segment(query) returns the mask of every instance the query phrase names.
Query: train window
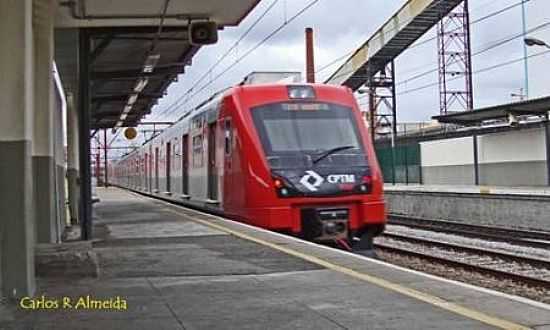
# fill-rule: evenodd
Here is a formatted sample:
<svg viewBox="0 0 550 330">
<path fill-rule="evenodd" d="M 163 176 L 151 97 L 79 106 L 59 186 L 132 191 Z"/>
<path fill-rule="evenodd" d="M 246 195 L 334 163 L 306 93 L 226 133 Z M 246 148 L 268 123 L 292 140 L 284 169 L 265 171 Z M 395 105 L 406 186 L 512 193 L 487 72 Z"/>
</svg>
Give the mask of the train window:
<svg viewBox="0 0 550 330">
<path fill-rule="evenodd" d="M 232 147 L 233 134 L 231 122 L 231 119 L 226 119 L 225 123 L 224 146 L 225 154 L 227 155 L 231 155 Z"/>
<path fill-rule="evenodd" d="M 158 192 L 159 187 L 159 147 L 155 148 L 155 188 Z"/>
<path fill-rule="evenodd" d="M 351 108 L 329 103 L 316 103 L 315 108 L 310 104 L 299 104 L 299 106 L 287 107 L 285 103 L 276 103 L 258 107 L 251 110 L 256 127 L 263 147 L 272 167 L 299 166 L 309 166 L 310 162 L 329 150 L 331 157 L 322 157 L 323 161 L 318 163 L 317 166 L 332 166 L 336 165 L 349 166 L 368 166 L 364 147 L 361 142 L 360 133 Z"/>
<path fill-rule="evenodd" d="M 175 138 L 174 141 L 173 148 L 173 152 L 172 156 L 173 158 L 172 163 L 172 167 L 175 171 L 176 170 L 179 168 L 179 164 L 181 164 L 175 160 L 181 156 L 180 151 L 180 145 L 177 138 Z"/>
<path fill-rule="evenodd" d="M 202 167 L 203 165 L 203 136 L 204 135 L 200 134 L 193 137 L 193 142 L 192 140 L 193 146 L 193 166 L 196 167 Z"/>
<path fill-rule="evenodd" d="M 203 116 L 199 116 L 195 118 L 194 118 L 192 122 L 192 127 L 195 131 L 200 130 L 203 126 Z"/>
</svg>

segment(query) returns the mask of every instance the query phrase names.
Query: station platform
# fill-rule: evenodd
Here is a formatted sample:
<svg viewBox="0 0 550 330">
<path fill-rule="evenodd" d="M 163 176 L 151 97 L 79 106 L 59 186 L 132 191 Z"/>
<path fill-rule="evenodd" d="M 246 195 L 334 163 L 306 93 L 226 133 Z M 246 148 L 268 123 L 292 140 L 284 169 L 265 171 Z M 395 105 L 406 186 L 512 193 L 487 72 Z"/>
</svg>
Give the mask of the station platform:
<svg viewBox="0 0 550 330">
<path fill-rule="evenodd" d="M 474 225 L 481 225 L 506 228 L 550 232 L 550 187 L 506 187 L 443 185 L 390 185 L 386 184 L 384 188 L 385 197 L 389 213 L 394 215 L 418 218 L 459 222 Z"/>
<path fill-rule="evenodd" d="M 0 307 L 0 329 L 307 329 L 550 329 L 550 306 L 536 302 L 412 271 L 354 254 L 326 247 L 174 205 L 115 188 L 103 189 L 97 188 L 101 202 L 95 206 L 95 239 L 92 246 L 99 263 L 99 278 L 39 278 L 36 300 L 61 300 L 58 308 L 24 309 L 16 306 Z M 112 301 L 101 308 L 73 308 L 78 299 Z M 71 299 L 72 308 L 62 308 L 62 299 Z M 123 299 L 126 308 L 121 308 Z"/>
<path fill-rule="evenodd" d="M 384 190 L 389 192 L 412 191 L 410 192 L 443 193 L 472 194 L 493 195 L 527 197 L 548 197 L 550 200 L 550 187 L 537 187 L 533 186 L 515 187 L 493 186 L 481 186 L 463 185 L 441 185 L 395 184 L 384 184 Z"/>
</svg>

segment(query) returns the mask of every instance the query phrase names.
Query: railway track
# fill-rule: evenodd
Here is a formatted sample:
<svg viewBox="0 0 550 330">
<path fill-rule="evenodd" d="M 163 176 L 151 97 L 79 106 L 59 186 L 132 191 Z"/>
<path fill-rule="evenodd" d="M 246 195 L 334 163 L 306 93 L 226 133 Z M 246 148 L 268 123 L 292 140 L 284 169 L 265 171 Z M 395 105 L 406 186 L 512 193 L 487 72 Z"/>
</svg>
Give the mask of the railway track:
<svg viewBox="0 0 550 330">
<path fill-rule="evenodd" d="M 471 238 L 477 238 L 487 240 L 512 244 L 521 246 L 546 249 L 550 250 L 550 232 L 530 230 L 526 230 L 503 228 L 480 225 L 467 224 L 441 220 L 431 220 L 393 215 L 390 214 L 388 224 L 404 226 L 409 228 L 426 230 L 436 232 L 458 235 Z"/>
<path fill-rule="evenodd" d="M 433 240 L 406 236 L 385 231 L 375 243 L 375 248 L 399 254 L 420 258 L 432 262 L 444 264 L 453 267 L 461 267 L 473 271 L 513 280 L 520 283 L 525 283 L 544 288 L 550 290 L 550 260 L 532 258 L 491 250 L 465 246 Z M 406 221 L 405 226 L 449 233 L 464 233 L 473 235 L 473 231 L 448 230 L 441 227 L 434 229 L 425 223 L 417 226 Z M 210 210 L 201 210 L 208 213 L 213 214 Z M 397 224 L 395 219 L 389 223 Z M 479 232 L 475 237 L 480 238 Z M 496 237 L 490 235 L 486 237 Z"/>
<path fill-rule="evenodd" d="M 453 267 L 460 267 L 468 270 L 493 276 L 502 279 L 506 279 L 539 287 L 550 288 L 550 261 L 543 259 L 514 254 L 490 249 L 468 246 L 436 240 L 386 232 L 378 238 L 375 244 L 375 248 L 389 252 L 423 259 L 432 262 L 439 263 Z"/>
</svg>

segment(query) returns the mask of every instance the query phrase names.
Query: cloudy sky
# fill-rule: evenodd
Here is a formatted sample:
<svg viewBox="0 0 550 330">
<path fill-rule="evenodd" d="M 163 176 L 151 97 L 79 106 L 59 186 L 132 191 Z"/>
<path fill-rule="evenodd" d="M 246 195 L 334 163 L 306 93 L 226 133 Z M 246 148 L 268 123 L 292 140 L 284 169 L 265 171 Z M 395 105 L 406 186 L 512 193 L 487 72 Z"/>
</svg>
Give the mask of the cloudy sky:
<svg viewBox="0 0 550 330">
<path fill-rule="evenodd" d="M 302 14 L 238 63 L 236 61 L 282 24 L 308 5 L 313 0 L 262 0 L 252 13 L 237 27 L 228 28 L 220 32 L 220 40 L 216 45 L 203 47 L 195 57 L 192 65 L 180 79 L 169 88 L 168 95 L 163 98 L 146 120 L 174 120 L 193 106 L 210 96 L 214 92 L 240 82 L 244 76 L 253 71 L 305 71 L 304 28 L 309 26 L 315 28 L 316 68 L 323 71 L 317 72 L 317 80 L 322 81 L 332 74 L 342 63 L 345 58 L 328 67 L 325 65 L 355 50 L 396 11 L 404 4 L 406 0 L 319 0 Z M 525 86 L 522 39 L 521 0 L 470 0 L 471 22 L 510 6 L 517 5 L 511 9 L 472 25 L 472 50 L 475 55 L 472 60 L 474 73 L 474 98 L 475 108 L 510 102 L 512 93 L 518 93 Z M 436 40 L 421 43 L 435 36 L 437 32 L 433 29 L 417 42 L 421 44 L 411 48 L 396 59 L 398 122 L 430 121 L 430 117 L 439 113 L 439 101 Z M 536 29 L 529 34 L 550 41 L 550 0 L 531 0 L 526 3 L 528 29 Z M 550 54 L 543 54 L 529 59 L 530 77 L 530 97 L 537 97 L 550 93 Z M 191 92 L 187 93 L 197 82 L 243 34 L 273 3 L 275 3 L 265 16 L 251 31 Z M 411 82 L 407 80 L 430 69 L 435 71 Z M 494 69 L 486 69 L 515 59 L 520 61 Z M 528 54 L 533 55 L 542 52 L 544 48 L 531 48 Z M 516 38 L 497 47 L 492 46 L 515 36 Z M 417 89 L 428 84 L 432 87 Z"/>
</svg>

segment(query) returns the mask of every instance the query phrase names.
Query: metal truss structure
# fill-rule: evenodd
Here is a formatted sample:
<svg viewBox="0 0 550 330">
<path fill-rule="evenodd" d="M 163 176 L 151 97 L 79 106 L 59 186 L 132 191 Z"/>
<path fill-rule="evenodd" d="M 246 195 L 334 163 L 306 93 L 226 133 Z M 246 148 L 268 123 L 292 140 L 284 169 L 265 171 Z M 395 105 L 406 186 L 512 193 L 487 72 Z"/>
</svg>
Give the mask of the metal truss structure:
<svg viewBox="0 0 550 330">
<path fill-rule="evenodd" d="M 376 134 L 383 135 L 392 133 L 396 137 L 397 131 L 395 80 L 395 71 L 394 62 L 392 61 L 381 71 L 369 79 L 365 85 L 368 89 L 369 99 L 369 110 L 366 117 L 370 127 L 371 136 L 374 142 Z"/>
<path fill-rule="evenodd" d="M 464 0 L 438 23 L 439 86 L 440 94 L 440 113 L 443 115 L 449 112 L 464 111 L 473 110 L 473 104 L 472 69 L 471 58 L 470 25 L 469 17 L 468 0 Z"/>
</svg>

